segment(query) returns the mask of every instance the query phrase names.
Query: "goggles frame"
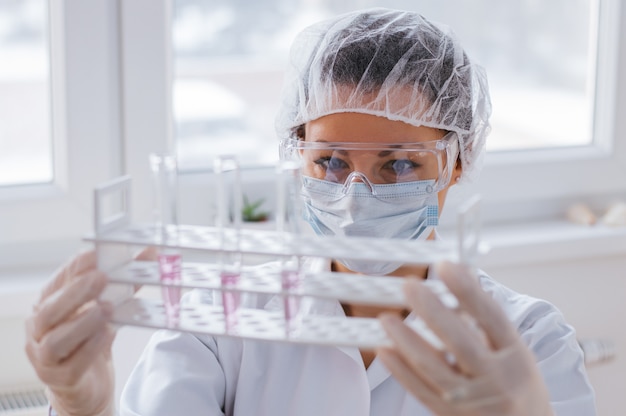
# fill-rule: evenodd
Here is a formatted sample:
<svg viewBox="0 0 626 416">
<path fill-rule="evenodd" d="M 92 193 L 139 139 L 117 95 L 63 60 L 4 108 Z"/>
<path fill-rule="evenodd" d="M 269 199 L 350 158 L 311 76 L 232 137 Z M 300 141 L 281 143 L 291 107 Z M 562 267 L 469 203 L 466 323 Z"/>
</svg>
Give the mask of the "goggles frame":
<svg viewBox="0 0 626 416">
<path fill-rule="evenodd" d="M 302 160 L 301 153 L 307 151 L 323 150 L 338 151 L 402 151 L 431 152 L 436 155 L 438 166 L 438 175 L 433 186 L 434 191 L 439 191 L 444 188 L 450 183 L 452 172 L 457 162 L 459 155 L 459 140 L 456 132 L 450 131 L 442 139 L 422 142 L 402 142 L 388 143 L 366 142 L 341 142 L 307 141 L 300 138 L 291 137 L 280 140 L 280 160 Z M 352 171 L 349 178 L 356 172 L 360 176 L 367 176 L 357 171 Z"/>
</svg>

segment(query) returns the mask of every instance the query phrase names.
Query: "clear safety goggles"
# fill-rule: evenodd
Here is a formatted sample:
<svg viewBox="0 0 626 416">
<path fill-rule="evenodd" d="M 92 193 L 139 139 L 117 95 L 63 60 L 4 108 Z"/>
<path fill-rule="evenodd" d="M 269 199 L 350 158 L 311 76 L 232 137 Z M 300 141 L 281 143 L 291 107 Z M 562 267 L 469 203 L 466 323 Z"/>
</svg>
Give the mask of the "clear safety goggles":
<svg viewBox="0 0 626 416">
<path fill-rule="evenodd" d="M 440 140 L 424 142 L 383 144 L 379 143 L 310 141 L 294 138 L 282 139 L 280 146 L 281 159 L 299 161 L 304 176 L 340 184 L 347 188 L 354 182 L 364 182 L 371 190 L 378 185 L 385 185 L 421 181 L 428 181 L 434 192 L 441 190 L 449 184 L 458 155 L 458 139 L 455 132 L 450 132 Z"/>
</svg>

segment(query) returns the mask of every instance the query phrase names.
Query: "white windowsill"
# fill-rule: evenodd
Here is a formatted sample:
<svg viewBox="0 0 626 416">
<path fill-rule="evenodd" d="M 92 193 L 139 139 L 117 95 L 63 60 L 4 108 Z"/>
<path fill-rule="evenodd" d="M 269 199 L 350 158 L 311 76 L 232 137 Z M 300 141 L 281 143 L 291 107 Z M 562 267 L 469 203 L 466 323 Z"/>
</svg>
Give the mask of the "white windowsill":
<svg viewBox="0 0 626 416">
<path fill-rule="evenodd" d="M 490 251 L 479 259 L 479 266 L 484 269 L 491 267 L 507 267 L 523 264 L 566 261 L 576 259 L 598 258 L 622 254 L 626 256 L 626 227 L 610 227 L 599 225 L 588 227 L 569 223 L 565 221 L 546 221 L 527 224 L 516 224 L 494 225 L 484 228 L 482 240 L 489 246 Z M 18 271 L 12 272 L 0 271 L 0 319 L 27 316 L 38 297 L 41 289 L 55 267 Z M 443 237 L 453 235 L 454 230 L 441 230 Z"/>
<path fill-rule="evenodd" d="M 577 225 L 563 220 L 557 221 L 548 221 L 523 224 L 491 226 L 483 230 L 483 241 L 490 247 L 490 251 L 479 261 L 479 267 L 504 266 L 508 267 L 523 264 L 534 264 L 546 262 L 561 262 L 575 259 L 579 260 L 612 256 L 620 254 L 626 255 L 626 227 L 610 227 L 602 225 L 588 226 Z"/>
</svg>

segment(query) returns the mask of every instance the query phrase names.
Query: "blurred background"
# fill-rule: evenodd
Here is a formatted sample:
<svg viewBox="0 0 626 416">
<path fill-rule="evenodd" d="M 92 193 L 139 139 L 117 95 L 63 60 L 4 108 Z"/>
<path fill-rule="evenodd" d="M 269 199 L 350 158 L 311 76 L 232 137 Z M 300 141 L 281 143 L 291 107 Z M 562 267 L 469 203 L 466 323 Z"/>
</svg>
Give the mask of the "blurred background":
<svg viewBox="0 0 626 416">
<path fill-rule="evenodd" d="M 493 132 L 487 145 L 491 152 L 586 145 L 592 141 L 597 2 L 590 0 L 556 0 L 548 2 L 533 0 L 512 0 L 505 3 L 493 0 L 392 1 L 268 0 L 172 0 L 171 38 L 175 81 L 173 96 L 175 128 L 180 166 L 183 170 L 207 169 L 216 154 L 238 151 L 245 166 L 264 166 L 277 160 L 273 120 L 289 46 L 295 34 L 305 26 L 326 17 L 356 9 L 379 6 L 419 11 L 429 19 L 449 25 L 458 35 L 471 57 L 487 69 L 494 107 Z M 7 185 L 51 181 L 53 174 L 52 142 L 50 108 L 50 73 L 48 39 L 48 2 L 43 0 L 0 0 L 0 166 L 0 184 Z"/>
</svg>

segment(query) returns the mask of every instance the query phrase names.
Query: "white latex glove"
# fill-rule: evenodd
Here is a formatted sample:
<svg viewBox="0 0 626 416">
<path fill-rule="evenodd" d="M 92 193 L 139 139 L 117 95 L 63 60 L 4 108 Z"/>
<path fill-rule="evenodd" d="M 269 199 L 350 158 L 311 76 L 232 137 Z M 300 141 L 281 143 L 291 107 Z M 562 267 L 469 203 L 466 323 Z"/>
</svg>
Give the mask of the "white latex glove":
<svg viewBox="0 0 626 416">
<path fill-rule="evenodd" d="M 459 301 L 459 309 L 453 310 L 445 307 L 430 289 L 415 279 L 410 279 L 405 286 L 406 297 L 414 311 L 443 342 L 446 351 L 455 357 L 455 362 L 451 365 L 444 352 L 434 348 L 395 315 L 381 315 L 381 322 L 395 346 L 380 349 L 377 354 L 396 379 L 413 395 L 438 416 L 458 415 L 463 416 L 546 416 L 553 415 L 546 386 L 536 365 L 533 354 L 524 344 L 498 304 L 487 294 L 483 292 L 477 279 L 463 266 L 447 263 L 436 265 L 437 274 Z"/>
<path fill-rule="evenodd" d="M 113 309 L 109 303 L 97 301 L 106 284 L 108 278 L 96 269 L 96 254 L 92 250 L 77 256 L 53 275 L 50 281 L 42 291 L 40 299 L 26 321 L 26 353 L 38 376 L 47 386 L 46 393 L 53 409 L 61 416 L 114 415 L 114 371 L 112 363 L 111 348 L 116 333 L 108 323 Z M 139 259 L 148 260 L 154 258 L 154 250 L 147 249 L 139 255 Z"/>
</svg>

